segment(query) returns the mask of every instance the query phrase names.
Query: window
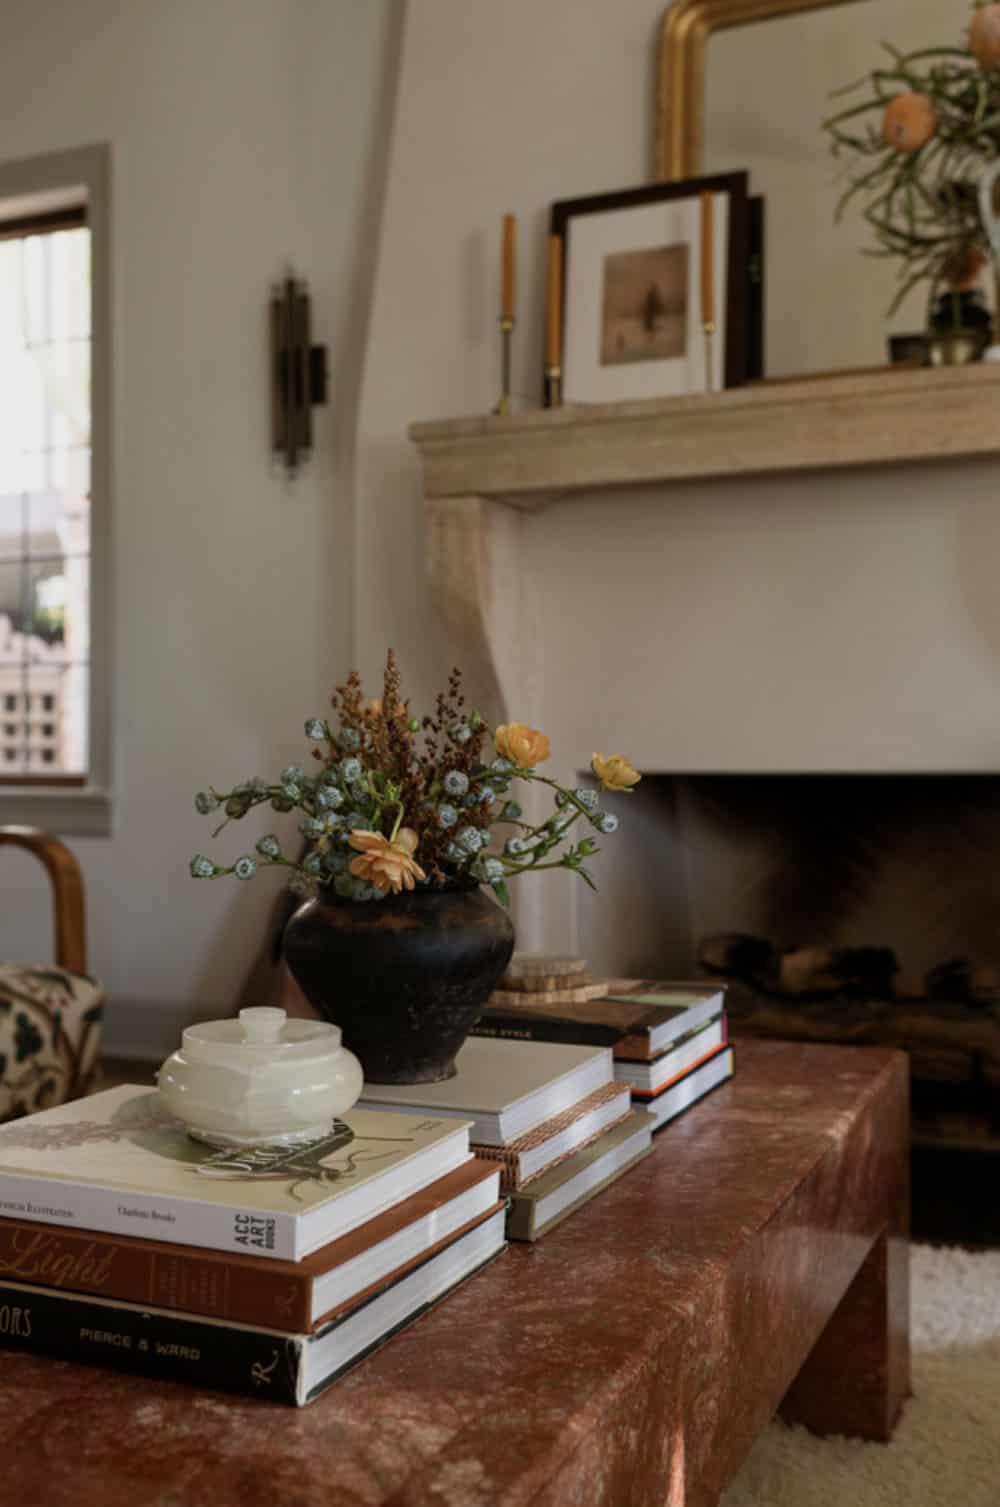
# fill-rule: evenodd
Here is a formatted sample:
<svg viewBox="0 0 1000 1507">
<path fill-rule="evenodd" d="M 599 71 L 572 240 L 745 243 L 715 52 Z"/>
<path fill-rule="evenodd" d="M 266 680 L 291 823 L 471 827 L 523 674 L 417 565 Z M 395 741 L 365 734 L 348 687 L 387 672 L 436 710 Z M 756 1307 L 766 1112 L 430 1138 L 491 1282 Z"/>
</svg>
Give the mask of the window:
<svg viewBox="0 0 1000 1507">
<path fill-rule="evenodd" d="M 109 386 L 107 202 L 107 154 L 104 148 L 89 149 L 0 166 L 0 402 L 6 419 L 0 426 L 0 691 L 5 718 L 0 727 L 0 804 L 18 818 L 70 832 L 107 830 L 108 805 L 107 606 L 102 594 L 108 526 L 108 398 Z"/>
<path fill-rule="evenodd" d="M 4 754 L 11 773 L 29 776 L 44 764 L 83 781 L 89 765 L 87 727 L 89 651 L 90 465 L 90 235 L 84 206 L 5 219 L 0 203 L 0 401 L 9 420 L 0 429 L 0 679 L 8 708 L 25 714 Z M 55 746 L 43 749 L 27 715 L 44 694 L 59 711 L 60 736 Z"/>
</svg>

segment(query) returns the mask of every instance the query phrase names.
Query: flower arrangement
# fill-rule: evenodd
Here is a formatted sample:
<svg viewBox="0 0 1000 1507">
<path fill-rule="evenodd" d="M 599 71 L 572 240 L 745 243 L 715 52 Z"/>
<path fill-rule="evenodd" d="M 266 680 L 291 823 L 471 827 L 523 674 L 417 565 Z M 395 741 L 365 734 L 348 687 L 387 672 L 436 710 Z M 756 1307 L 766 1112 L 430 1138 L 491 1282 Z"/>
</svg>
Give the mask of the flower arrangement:
<svg viewBox="0 0 1000 1507">
<path fill-rule="evenodd" d="M 932 300 L 942 285 L 956 294 L 973 286 L 990 253 L 989 239 L 979 211 L 978 182 L 986 163 L 1000 156 L 1000 4 L 976 0 L 964 46 L 942 46 L 905 53 L 884 42 L 890 61 L 840 93 L 866 88 L 866 97 L 823 122 L 836 157 L 850 159 L 849 184 L 836 209 L 839 221 L 848 203 L 860 195 L 865 201 L 863 213 L 879 245 L 870 255 L 901 259 L 899 286 L 889 311 L 891 315 L 914 285 L 929 280 Z"/>
<path fill-rule="evenodd" d="M 476 710 L 466 710 L 459 670 L 454 670 L 432 716 L 413 717 L 400 694 L 400 676 L 395 654 L 389 650 L 381 699 L 366 700 L 356 671 L 332 695 L 334 719 L 312 718 L 305 723 L 305 735 L 314 742 L 312 773 L 296 763 L 285 768 L 274 784 L 255 777 L 225 791 L 210 789 L 194 798 L 201 815 L 221 810 L 225 817 L 213 836 L 260 805 L 283 813 L 298 811 L 305 851 L 289 857 L 274 834 L 260 837 L 253 854 L 244 854 L 225 867 L 200 854 L 191 861 L 190 872 L 196 878 L 252 878 L 260 867 L 283 867 L 290 872 L 290 888 L 303 894 L 316 882 L 329 884 L 339 896 L 365 902 L 417 888 L 441 888 L 466 880 L 489 885 L 504 905 L 509 901 L 508 880 L 526 872 L 565 867 L 594 887 L 585 862 L 599 850 L 593 833 L 610 834 L 618 828 L 618 816 L 603 809 L 595 788 L 567 788 L 537 771 L 550 752 L 546 735 L 517 721 L 490 729 Z M 624 756 L 594 754 L 590 766 L 603 791 L 628 794 L 641 778 Z M 553 791 L 554 812 L 539 824 L 526 822 L 521 805 L 508 795 L 515 780 L 544 785 Z M 591 831 L 576 837 L 571 830 L 581 820 Z"/>
</svg>

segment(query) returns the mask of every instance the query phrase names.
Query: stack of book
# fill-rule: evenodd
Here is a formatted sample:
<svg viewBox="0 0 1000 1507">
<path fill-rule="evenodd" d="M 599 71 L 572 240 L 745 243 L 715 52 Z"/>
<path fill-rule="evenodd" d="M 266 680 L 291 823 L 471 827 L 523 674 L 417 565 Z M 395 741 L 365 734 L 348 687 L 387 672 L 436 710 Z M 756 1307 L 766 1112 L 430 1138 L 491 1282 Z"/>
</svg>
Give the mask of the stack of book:
<svg viewBox="0 0 1000 1507">
<path fill-rule="evenodd" d="M 361 1103 L 369 1108 L 411 1114 L 415 1111 L 472 1120 L 472 1147 L 483 1164 L 500 1168 L 502 1189 L 510 1199 L 506 1233 L 513 1240 L 534 1241 L 604 1189 L 651 1150 L 652 1118 L 633 1104 L 629 1085 L 617 1081 L 610 1049 L 548 1042 L 530 1043 L 471 1037 L 458 1053 L 456 1075 L 441 1083 L 408 1086 L 365 1084 Z"/>
<path fill-rule="evenodd" d="M 216 1151 L 189 1138 L 148 1087 L 121 1087 L 0 1127 L 0 1346 L 302 1404 L 497 1255 L 505 1244 L 499 1169 L 471 1155 L 469 1117 L 388 1114 L 358 1107 L 332 1123 L 328 1136 L 296 1147 Z"/>
<path fill-rule="evenodd" d="M 612 1048 L 615 1080 L 630 1089 L 633 1100 L 653 1115 L 654 1129 L 659 1129 L 733 1075 L 733 1055 L 728 1039 L 723 989 L 715 985 L 629 979 L 594 980 L 585 972 L 583 960 L 535 958 L 516 959 L 474 1030 L 478 1037 L 522 1042 L 579 1043 Z"/>
</svg>

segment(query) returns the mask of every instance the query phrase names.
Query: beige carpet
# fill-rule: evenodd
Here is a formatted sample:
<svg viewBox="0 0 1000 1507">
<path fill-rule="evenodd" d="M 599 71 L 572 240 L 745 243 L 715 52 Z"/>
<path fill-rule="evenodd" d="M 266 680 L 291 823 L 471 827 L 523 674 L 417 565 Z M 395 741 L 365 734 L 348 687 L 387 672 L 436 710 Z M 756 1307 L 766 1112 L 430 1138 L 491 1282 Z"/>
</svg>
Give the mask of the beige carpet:
<svg viewBox="0 0 1000 1507">
<path fill-rule="evenodd" d="M 913 1393 L 892 1443 L 886 1446 L 839 1439 L 823 1440 L 775 1421 L 761 1437 L 722 1501 L 722 1507 L 1000 1507 L 1000 1251 L 981 1253 L 917 1246 L 912 1251 Z"/>
</svg>

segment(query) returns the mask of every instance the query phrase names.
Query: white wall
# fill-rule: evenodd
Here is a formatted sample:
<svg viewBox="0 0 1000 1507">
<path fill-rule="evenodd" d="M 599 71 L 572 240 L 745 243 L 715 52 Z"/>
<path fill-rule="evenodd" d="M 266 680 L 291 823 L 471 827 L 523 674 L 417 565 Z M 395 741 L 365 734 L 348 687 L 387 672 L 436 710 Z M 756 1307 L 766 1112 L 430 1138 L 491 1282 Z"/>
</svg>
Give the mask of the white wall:
<svg viewBox="0 0 1000 1507">
<path fill-rule="evenodd" d="M 1000 609 L 991 582 L 997 542 L 996 466 L 970 464 L 701 485 L 567 500 L 527 522 L 526 585 L 541 619 L 532 679 L 541 682 L 540 723 L 553 737 L 555 773 L 584 768 L 592 749 L 621 749 L 649 769 L 996 769 L 1000 763 Z M 519 215 L 521 280 L 514 386 L 537 399 L 547 213 L 551 200 L 640 184 L 650 176 L 653 84 L 661 0 L 546 1 L 437 0 L 410 8 L 360 426 L 357 552 L 359 659 L 373 675 L 388 641 L 397 645 L 418 702 L 463 649 L 435 638 L 422 565 L 425 533 L 417 458 L 404 436 L 409 421 L 489 411 L 497 394 L 500 219 L 506 209 Z M 548 888 L 544 925 L 535 888 L 517 915 L 523 944 L 573 945 L 570 875 L 556 875 Z"/>
<path fill-rule="evenodd" d="M 181 1016 L 227 1011 L 261 938 L 277 876 L 264 876 L 251 885 L 195 883 L 185 872 L 190 854 L 203 849 L 231 860 L 267 827 L 234 828 L 214 845 L 191 800 L 196 789 L 276 771 L 304 752 L 301 726 L 349 666 L 351 619 L 351 488 L 355 415 L 381 192 L 380 157 L 391 114 L 398 5 L 391 0 L 8 0 L 3 12 L 0 89 L 4 102 L 3 157 L 13 159 L 97 141 L 112 143 L 114 308 L 114 736 L 115 830 L 112 839 L 73 839 L 88 882 L 92 966 L 110 990 L 109 1042 L 122 1051 L 171 1045 Z M 317 413 L 318 452 L 309 471 L 291 484 L 273 471 L 269 455 L 266 320 L 267 289 L 289 261 L 311 282 L 315 337 L 330 346 L 331 407 Z M 49 942 L 44 886 L 26 858 L 4 853 L 0 955 L 46 956 Z M 17 816 L 0 798 L 0 821 Z"/>
</svg>

